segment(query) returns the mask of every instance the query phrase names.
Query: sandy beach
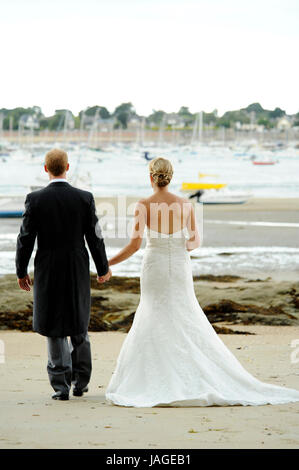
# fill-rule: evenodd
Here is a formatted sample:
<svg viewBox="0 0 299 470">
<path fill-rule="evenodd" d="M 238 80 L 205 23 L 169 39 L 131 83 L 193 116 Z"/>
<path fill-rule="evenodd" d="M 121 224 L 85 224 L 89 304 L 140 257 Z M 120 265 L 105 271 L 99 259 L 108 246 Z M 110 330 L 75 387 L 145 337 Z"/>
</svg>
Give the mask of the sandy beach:
<svg viewBox="0 0 299 470">
<path fill-rule="evenodd" d="M 24 333 L 13 331 L 1 331 L 0 337 L 5 344 L 5 364 L 0 364 L 1 384 L 1 415 L 0 448 L 97 448 L 108 448 L 112 449 L 139 448 L 153 449 L 166 448 L 172 449 L 181 448 L 299 448 L 299 403 L 250 407 L 168 408 L 125 408 L 106 404 L 104 393 L 114 367 L 118 352 L 125 337 L 125 333 L 115 332 L 91 333 L 93 357 L 93 372 L 89 393 L 80 398 L 72 397 L 69 402 L 54 402 L 50 397 L 51 392 L 46 373 L 46 339 L 34 333 Z M 220 337 L 248 370 L 263 381 L 299 389 L 299 364 L 290 364 L 291 341 L 299 337 L 299 327 L 242 326 L 249 331 L 257 335 L 224 335 Z"/>
<path fill-rule="evenodd" d="M 299 247 L 298 227 L 299 219 L 299 198 L 251 198 L 244 204 L 203 205 L 203 246 L 221 246 L 225 243 L 234 246 L 278 246 Z M 99 218 L 106 214 L 108 208 L 108 219 L 114 226 L 117 218 L 127 216 L 128 220 L 133 215 L 135 204 L 140 198 L 132 196 L 124 196 L 119 198 L 115 197 L 95 197 L 96 205 Z M 22 219 L 2 219 L 0 225 L 0 234 L 13 233 L 17 234 Z M 128 239 L 124 238 L 120 239 L 114 236 L 114 231 L 102 226 L 103 232 L 109 245 L 114 246 L 123 246 Z M 18 197 L 14 203 L 20 210 L 24 209 L 25 197 Z M 7 199 L 0 196 L 0 201 Z M 3 201 L 3 208 L 6 207 Z M 259 224 L 251 224 L 257 222 Z"/>
<path fill-rule="evenodd" d="M 5 362 L 0 364 L 1 401 L 0 448 L 140 448 L 152 449 L 165 448 L 299 448 L 299 403 L 250 407 L 166 408 L 124 408 L 107 404 L 104 394 L 115 365 L 121 345 L 130 326 L 139 298 L 139 278 L 114 278 L 113 283 L 98 288 L 93 275 L 91 279 L 92 291 L 92 315 L 90 324 L 93 361 L 93 372 L 89 393 L 80 398 L 71 397 L 70 402 L 54 402 L 51 398 L 52 391 L 49 385 L 46 369 L 46 341 L 44 337 L 31 332 L 32 293 L 23 293 L 17 290 L 13 274 L 0 279 L 0 337 L 5 347 Z M 291 363 L 292 341 L 299 340 L 298 282 L 294 281 L 276 281 L 267 276 L 262 280 L 254 280 L 225 276 L 195 279 L 195 292 L 209 319 L 218 332 L 225 332 L 220 337 L 246 368 L 258 378 L 267 382 L 299 389 L 299 363 Z M 26 332 L 17 331 L 10 328 L 22 329 Z"/>
<path fill-rule="evenodd" d="M 0 364 L 1 395 L 0 448 L 150 448 L 299 448 L 299 404 L 251 407 L 165 408 L 123 408 L 107 404 L 104 395 L 122 343 L 131 325 L 140 296 L 139 277 L 114 276 L 109 284 L 97 286 L 95 275 L 91 276 L 92 300 L 90 330 L 93 358 L 93 372 L 89 393 L 81 398 L 71 397 L 70 402 L 53 402 L 46 370 L 46 339 L 32 332 L 32 294 L 19 291 L 14 273 L 0 277 L 0 339 L 5 347 L 5 361 Z M 196 295 L 206 315 L 225 343 L 249 371 L 263 381 L 299 389 L 299 363 L 291 363 L 292 341 L 299 338 L 299 287 L 296 269 L 280 271 L 279 263 L 274 271 L 259 270 L 258 275 L 240 275 L 237 268 L 234 274 L 201 274 L 194 277 Z M 253 199 L 241 206 L 210 206 L 204 208 L 204 246 L 223 246 L 223 239 L 231 246 L 286 246 L 291 250 L 297 248 L 298 199 Z M 0 223 L 0 234 L 19 232 L 20 219 L 6 219 Z M 107 246 L 123 246 L 126 241 L 107 237 Z M 13 252 L 13 242 L 8 242 L 4 249 Z M 242 222 L 262 222 L 262 225 L 242 225 Z M 115 205 L 116 199 L 103 198 L 105 202 L 110 201 Z M 223 253 L 218 259 L 229 257 L 230 253 Z M 137 198 L 129 198 L 127 203 L 132 204 Z"/>
</svg>

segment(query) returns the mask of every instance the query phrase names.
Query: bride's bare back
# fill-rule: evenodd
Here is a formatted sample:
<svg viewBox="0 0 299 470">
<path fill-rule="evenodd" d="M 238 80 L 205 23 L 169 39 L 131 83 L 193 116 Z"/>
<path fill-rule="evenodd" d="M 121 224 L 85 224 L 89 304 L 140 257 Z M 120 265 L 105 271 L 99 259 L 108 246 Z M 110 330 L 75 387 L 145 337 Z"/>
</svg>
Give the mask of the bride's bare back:
<svg viewBox="0 0 299 470">
<path fill-rule="evenodd" d="M 186 247 L 190 251 L 198 247 L 200 243 L 198 230 L 195 218 L 195 214 L 193 204 L 187 200 L 167 191 L 158 191 L 148 198 L 140 200 L 136 205 L 134 226 L 132 236 L 132 240 L 141 240 L 146 227 L 155 232 L 168 235 L 178 233 L 187 228 L 189 236 Z"/>
<path fill-rule="evenodd" d="M 138 206 L 143 205 L 145 209 L 143 214 L 146 216 L 145 225 L 153 231 L 165 234 L 172 234 L 180 231 L 187 226 L 192 210 L 192 204 L 187 200 L 167 191 L 163 191 L 154 194 L 148 198 L 139 201 Z"/>
</svg>

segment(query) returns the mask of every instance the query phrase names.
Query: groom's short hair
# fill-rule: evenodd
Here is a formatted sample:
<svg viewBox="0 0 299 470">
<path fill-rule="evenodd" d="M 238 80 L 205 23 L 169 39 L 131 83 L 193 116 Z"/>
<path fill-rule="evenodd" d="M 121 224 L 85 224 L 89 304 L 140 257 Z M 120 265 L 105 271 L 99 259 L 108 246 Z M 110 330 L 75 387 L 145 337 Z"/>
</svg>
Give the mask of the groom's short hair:
<svg viewBox="0 0 299 470">
<path fill-rule="evenodd" d="M 58 149 L 51 149 L 46 155 L 45 159 L 45 163 L 49 172 L 56 177 L 62 174 L 66 171 L 68 163 L 68 157 L 66 152 L 62 150 Z"/>
</svg>

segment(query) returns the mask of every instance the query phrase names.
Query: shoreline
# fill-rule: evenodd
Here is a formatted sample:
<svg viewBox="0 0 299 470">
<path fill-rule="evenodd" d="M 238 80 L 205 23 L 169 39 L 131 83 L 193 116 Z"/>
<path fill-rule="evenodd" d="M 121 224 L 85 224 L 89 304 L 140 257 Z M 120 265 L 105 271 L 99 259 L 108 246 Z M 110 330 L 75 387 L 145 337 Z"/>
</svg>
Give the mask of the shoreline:
<svg viewBox="0 0 299 470">
<path fill-rule="evenodd" d="M 203 234 L 202 245 L 191 253 L 193 270 L 195 275 L 204 274 L 236 274 L 252 278 L 264 276 L 270 276 L 278 280 L 285 278 L 289 280 L 295 279 L 299 271 L 299 239 L 298 235 L 299 222 L 298 218 L 299 198 L 291 199 L 254 198 L 242 205 L 203 206 L 203 221 L 200 220 L 200 229 Z M 124 206 L 125 215 L 129 218 L 119 218 L 118 198 L 96 198 L 98 204 L 103 203 L 103 211 L 109 202 L 116 217 L 110 216 L 105 222 L 98 213 L 107 251 L 108 257 L 114 256 L 119 248 L 123 247 L 129 242 L 130 224 L 137 197 L 122 198 L 120 204 Z M 21 219 L 0 219 L 0 274 L 4 275 L 15 272 L 14 258 L 17 235 L 21 224 Z M 142 249 L 124 263 L 113 267 L 113 274 L 123 276 L 127 275 L 131 277 L 139 275 L 142 255 Z M 33 270 L 33 256 L 28 269 Z M 91 259 L 91 271 L 96 270 Z M 141 248 L 145 246 L 145 235 Z"/>
<path fill-rule="evenodd" d="M 268 132 L 264 133 L 261 141 L 261 134 L 256 131 L 250 131 L 250 136 L 247 131 L 240 132 L 232 128 L 214 128 L 213 130 L 205 129 L 201 138 L 200 144 L 207 145 L 216 143 L 218 146 L 233 145 L 248 144 L 248 140 L 253 140 L 261 145 L 274 144 L 278 141 L 282 142 L 286 145 L 298 145 L 299 136 L 295 129 L 290 137 L 288 130 L 277 130 L 273 133 Z M 61 142 L 66 146 L 80 143 L 87 143 L 89 134 L 87 130 L 83 131 L 79 129 L 66 133 L 63 131 L 52 131 L 45 129 L 34 135 L 30 136 L 31 141 L 36 144 L 40 143 L 44 144 Z M 140 130 L 136 127 L 126 129 L 98 131 L 94 132 L 92 145 L 105 144 L 109 146 L 123 143 L 135 144 Z M 175 145 L 190 146 L 192 138 L 193 128 L 181 128 L 169 129 L 165 128 L 163 132 L 163 141 L 173 146 L 173 132 L 174 130 L 176 139 L 179 138 L 180 143 Z M 20 135 L 19 130 L 4 130 L 2 133 L 2 139 L 10 143 L 23 143 L 28 144 L 28 134 Z M 159 145 L 160 135 L 159 129 L 153 129 L 147 128 L 143 137 L 144 141 L 142 145 L 150 147 L 152 144 Z"/>
<path fill-rule="evenodd" d="M 299 196 L 289 197 L 267 197 L 269 196 L 261 197 L 252 196 L 247 202 L 240 204 L 231 204 L 227 203 L 221 204 L 204 204 L 205 207 L 214 211 L 215 210 L 223 209 L 226 211 L 231 211 L 239 210 L 243 208 L 249 209 L 250 211 L 255 210 L 257 211 L 270 209 L 270 210 L 274 209 L 277 211 L 289 211 L 298 208 L 299 200 Z M 126 205 L 134 204 L 142 198 L 142 196 L 132 195 L 115 195 L 99 196 L 94 193 L 94 196 L 96 203 L 107 202 L 112 204 L 117 209 L 117 198 L 119 197 L 126 200 Z M 0 202 L 4 199 L 11 197 L 15 197 L 24 202 L 27 193 L 22 195 L 6 193 L 2 195 L 0 193 Z M 190 201 L 194 203 L 194 199 Z M 272 206 L 276 203 L 275 207 Z M 149 196 L 150 192 L 148 192 Z"/>
<path fill-rule="evenodd" d="M 233 206 L 229 205 L 204 207 L 203 245 L 190 253 L 193 267 L 196 294 L 201 305 L 205 308 L 208 304 L 217 303 L 224 299 L 239 303 L 251 304 L 266 308 L 281 303 L 283 311 L 297 315 L 297 311 L 290 307 L 293 297 L 297 298 L 299 291 L 298 281 L 299 259 L 299 244 L 298 229 L 292 226 L 283 228 L 279 226 L 249 225 L 245 227 L 238 222 L 245 221 L 269 222 L 294 223 L 298 221 L 299 199 L 282 199 L 278 202 L 270 198 L 262 199 L 256 198 L 243 205 Z M 4 273 L 0 277 L 0 313 L 27 311 L 26 301 L 32 302 L 32 295 L 19 290 L 14 273 L 15 242 L 20 225 L 20 219 L 2 219 L 0 223 L 0 269 L 11 265 L 11 274 Z M 116 316 L 126 310 L 131 314 L 137 306 L 139 287 L 133 292 L 129 289 L 126 298 L 123 286 L 140 284 L 138 279 L 142 255 L 142 249 L 126 262 L 113 268 L 112 284 L 99 288 L 108 300 L 98 307 L 107 313 L 112 304 Z M 130 238 L 111 238 L 104 233 L 106 246 L 109 257 L 128 242 Z M 231 276 L 236 275 L 240 277 L 236 282 L 221 283 L 218 276 Z M 114 205 L 118 202 L 117 198 L 100 198 L 100 201 Z M 137 198 L 131 197 L 122 202 L 133 208 Z M 203 276 L 217 277 L 212 281 L 203 281 Z M 263 300 L 261 285 L 267 290 Z M 28 270 L 32 272 L 33 256 Z M 96 285 L 93 296 L 99 291 Z M 293 296 L 282 292 L 294 292 Z M 91 272 L 95 269 L 91 261 Z M 236 224 L 226 224 L 233 220 Z M 143 239 L 142 248 L 146 244 Z M 127 301 L 128 306 L 123 308 Z"/>
</svg>

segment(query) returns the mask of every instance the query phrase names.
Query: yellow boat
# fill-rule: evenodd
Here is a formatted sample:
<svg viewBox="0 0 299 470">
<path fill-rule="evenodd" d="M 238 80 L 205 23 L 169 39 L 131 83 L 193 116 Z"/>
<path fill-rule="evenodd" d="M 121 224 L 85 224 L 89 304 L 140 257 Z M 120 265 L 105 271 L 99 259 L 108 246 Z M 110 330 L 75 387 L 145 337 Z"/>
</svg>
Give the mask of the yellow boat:
<svg viewBox="0 0 299 470">
<path fill-rule="evenodd" d="M 227 186 L 227 184 L 223 183 L 191 183 L 183 182 L 182 184 L 181 191 L 190 192 L 199 191 L 197 190 L 214 189 L 219 189 L 223 188 Z"/>
</svg>

